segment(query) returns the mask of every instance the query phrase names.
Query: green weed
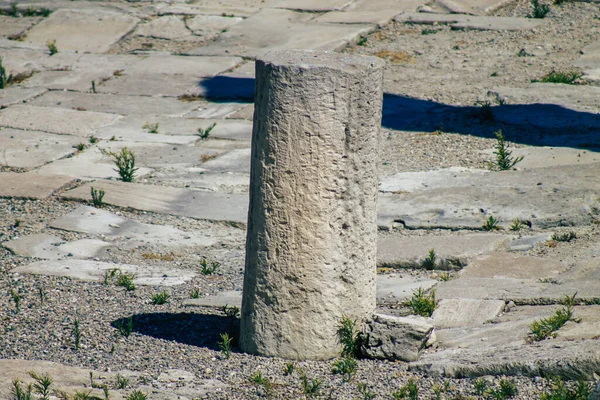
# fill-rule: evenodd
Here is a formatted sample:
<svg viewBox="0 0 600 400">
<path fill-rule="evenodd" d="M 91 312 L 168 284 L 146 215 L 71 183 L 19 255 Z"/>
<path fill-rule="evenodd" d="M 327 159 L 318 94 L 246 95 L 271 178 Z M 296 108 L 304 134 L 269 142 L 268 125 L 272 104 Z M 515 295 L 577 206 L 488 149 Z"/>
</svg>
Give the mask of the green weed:
<svg viewBox="0 0 600 400">
<path fill-rule="evenodd" d="M 96 85 L 94 80 L 92 80 L 91 83 L 92 93 L 95 93 L 93 94 L 97 93 L 96 90 Z"/>
<path fill-rule="evenodd" d="M 135 390 L 126 397 L 125 400 L 147 400 L 147 396 L 142 392 L 139 390 Z"/>
<path fill-rule="evenodd" d="M 199 288 L 194 288 L 189 292 L 190 298 L 195 299 L 201 298 L 200 297 L 201 292 Z"/>
<path fill-rule="evenodd" d="M 414 314 L 426 317 L 430 317 L 433 313 L 437 305 L 437 302 L 435 298 L 435 290 L 431 290 L 431 291 L 428 295 L 423 288 L 418 288 L 413 294 L 410 300 L 405 304 L 412 309 Z"/>
<path fill-rule="evenodd" d="M 257 372 L 249 379 L 254 383 L 258 385 L 260 389 L 258 392 L 259 397 L 270 397 L 273 389 L 270 380 L 266 377 L 263 376 L 261 372 Z"/>
<path fill-rule="evenodd" d="M 527 226 L 528 225 L 516 217 L 512 222 L 512 223 L 509 229 L 512 231 L 519 231 Z"/>
<path fill-rule="evenodd" d="M 132 291 L 136 289 L 136 287 L 133 281 L 135 278 L 135 274 L 131 273 L 124 273 L 119 271 L 115 284 L 117 286 L 123 287 L 128 291 Z"/>
<path fill-rule="evenodd" d="M 362 36 L 361 35 L 357 41 L 357 45 L 360 46 L 364 46 L 366 45 L 368 40 L 367 37 Z"/>
<path fill-rule="evenodd" d="M 240 313 L 240 309 L 236 306 L 230 306 L 226 305 L 222 307 L 222 311 L 227 317 L 232 318 L 238 318 Z"/>
<path fill-rule="evenodd" d="M 92 144 L 96 144 L 98 142 L 98 138 L 92 135 L 89 139 L 89 143 Z"/>
<path fill-rule="evenodd" d="M 14 302 L 15 306 L 15 313 L 19 313 L 20 310 L 20 306 L 22 298 L 18 291 L 16 291 L 13 289 L 11 289 L 9 293 L 13 302 Z"/>
<path fill-rule="evenodd" d="M 213 123 L 213 124 L 203 129 L 204 128 L 199 128 L 197 129 L 198 135 L 202 140 L 205 140 L 209 138 L 210 133 L 214 128 L 216 125 L 216 123 Z"/>
<path fill-rule="evenodd" d="M 580 380 L 574 388 L 573 385 L 566 385 L 559 376 L 558 378 L 554 379 L 551 389 L 542 393 L 539 400 L 585 400 L 592 399 L 591 394 L 594 384 Z"/>
<path fill-rule="evenodd" d="M 33 388 L 34 392 L 39 395 L 41 400 L 50 400 L 50 387 L 53 382 L 52 378 L 47 374 L 39 375 L 32 371 L 27 373 L 34 379 Z"/>
<path fill-rule="evenodd" d="M 44 288 L 40 286 L 39 288 L 38 286 L 38 293 L 40 300 L 40 305 L 44 305 L 45 302 L 47 297 L 47 293 Z"/>
<path fill-rule="evenodd" d="M 206 259 L 202 259 L 200 263 L 202 268 L 201 271 L 203 275 L 210 275 L 216 272 L 216 270 L 220 265 L 220 263 L 216 261 L 212 261 L 209 265 L 209 263 Z"/>
<path fill-rule="evenodd" d="M 2 63 L 2 59 L 0 56 L 0 89 L 4 89 L 5 88 L 11 84 L 13 80 L 13 75 L 11 74 L 7 76 L 6 70 Z"/>
<path fill-rule="evenodd" d="M 86 148 L 87 147 L 85 143 L 80 143 L 75 146 L 74 147 L 80 152 L 84 151 Z"/>
<path fill-rule="evenodd" d="M 583 75 L 579 72 L 575 71 L 567 72 L 553 71 L 548 74 L 542 77 L 538 82 L 545 83 L 572 84 Z"/>
<path fill-rule="evenodd" d="M 117 374 L 116 377 L 116 384 L 117 388 L 121 390 L 126 388 L 127 387 L 129 383 L 129 379 L 126 377 L 119 374 Z"/>
<path fill-rule="evenodd" d="M 81 341 L 81 336 L 80 323 L 78 318 L 76 317 L 73 322 L 72 335 L 73 333 L 73 342 L 76 350 L 79 350 Z"/>
<path fill-rule="evenodd" d="M 91 187 L 91 191 L 90 189 L 92 200 L 93 206 L 97 208 L 101 208 L 103 205 L 103 199 L 106 191 L 102 190 L 103 189 L 98 190 L 93 187 Z"/>
<path fill-rule="evenodd" d="M 362 397 L 363 400 L 370 400 L 374 399 L 376 395 L 371 391 L 366 383 L 357 383 L 357 388 Z"/>
<path fill-rule="evenodd" d="M 346 357 L 336 361 L 332 369 L 332 373 L 341 375 L 344 382 L 349 382 L 357 371 L 357 361 L 352 357 Z"/>
<path fill-rule="evenodd" d="M 499 221 L 499 220 L 490 215 L 487 220 L 485 220 L 482 226 L 483 230 L 490 231 L 499 230 L 502 228 L 498 225 Z"/>
<path fill-rule="evenodd" d="M 511 381 L 503 378 L 504 379 L 500 379 L 498 386 L 495 388 L 491 388 L 485 393 L 490 397 L 494 399 L 502 400 L 506 399 L 511 398 L 517 395 L 517 389 L 515 384 Z"/>
<path fill-rule="evenodd" d="M 428 270 L 431 270 L 435 268 L 436 263 L 436 259 L 437 257 L 434 249 L 430 249 L 428 253 L 428 256 L 423 260 L 422 267 Z"/>
<path fill-rule="evenodd" d="M 139 169 L 135 167 L 135 154 L 126 147 L 123 147 L 119 153 L 107 152 L 108 155 L 113 157 L 113 161 L 116 167 L 115 171 L 119 173 L 120 179 L 124 182 L 131 182 L 134 180 L 135 172 Z"/>
<path fill-rule="evenodd" d="M 27 386 L 23 387 L 21 381 L 16 377 L 12 382 L 11 393 L 14 400 L 34 400 L 33 393 L 33 388 L 32 384 L 28 384 Z"/>
<path fill-rule="evenodd" d="M 118 331 L 123 337 L 129 337 L 131 334 L 133 330 L 133 318 L 134 317 L 130 316 L 128 317 L 117 321 L 113 324 Z"/>
<path fill-rule="evenodd" d="M 555 233 L 552 235 L 551 239 L 557 242 L 570 242 L 575 239 L 576 239 L 576 233 L 572 231 L 569 231 L 569 232 L 561 234 Z"/>
<path fill-rule="evenodd" d="M 482 396 L 487 392 L 488 388 L 488 381 L 482 378 L 479 378 L 475 380 L 473 384 L 474 388 L 476 394 Z"/>
<path fill-rule="evenodd" d="M 412 378 L 410 378 L 405 385 L 404 385 L 398 390 L 392 393 L 392 397 L 396 400 L 405 399 L 414 400 L 418 400 L 418 383 Z"/>
<path fill-rule="evenodd" d="M 170 295 L 165 291 L 161 291 L 163 292 L 152 294 L 151 300 L 153 305 L 162 305 L 167 303 L 168 302 Z"/>
<path fill-rule="evenodd" d="M 548 338 L 553 337 L 554 333 L 569 321 L 579 322 L 579 319 L 575 318 L 573 314 L 574 312 L 575 299 L 576 293 L 572 296 L 566 296 L 563 301 L 564 307 L 556 311 L 554 315 L 550 317 L 541 319 L 538 321 L 534 321 L 530 326 L 530 338 L 535 341 L 540 341 Z"/>
<path fill-rule="evenodd" d="M 526 17 L 531 18 L 542 19 L 550 12 L 550 8 L 551 7 L 546 4 L 542 3 L 541 4 L 539 0 L 532 0 L 531 2 L 533 9 L 531 13 Z"/>
<path fill-rule="evenodd" d="M 57 53 L 58 53 L 58 49 L 56 45 L 56 40 L 54 39 L 52 40 L 48 40 L 46 44 L 51 56 Z"/>
<path fill-rule="evenodd" d="M 515 158 L 511 157 L 512 153 L 508 148 L 508 145 L 505 141 L 504 137 L 501 130 L 498 130 L 495 134 L 497 141 L 495 148 L 494 154 L 496 154 L 496 167 L 501 171 L 509 170 L 513 168 L 516 164 L 522 161 L 524 157 L 522 156 Z"/>
<path fill-rule="evenodd" d="M 227 360 L 228 359 L 229 359 L 231 355 L 232 351 L 232 340 L 233 338 L 227 333 L 222 333 L 221 335 L 220 333 L 221 341 L 218 342 L 218 346 L 221 351 Z"/>
<path fill-rule="evenodd" d="M 287 362 L 284 368 L 284 375 L 288 376 L 293 374 L 295 368 L 295 364 L 292 362 Z"/>
<path fill-rule="evenodd" d="M 317 379 L 308 379 L 304 372 L 301 376 L 301 381 L 302 389 L 307 398 L 312 398 L 318 395 L 322 387 L 322 382 Z"/>
<path fill-rule="evenodd" d="M 337 331 L 337 335 L 338 341 L 342 346 L 342 356 L 347 358 L 350 357 L 354 357 L 358 352 L 359 341 L 358 340 L 358 333 L 356 329 L 356 322 L 345 316 L 340 320 Z"/>
<path fill-rule="evenodd" d="M 156 134 L 159 132 L 159 123 L 152 123 L 146 122 L 142 127 L 142 129 L 144 129 L 148 131 L 149 133 Z"/>
</svg>

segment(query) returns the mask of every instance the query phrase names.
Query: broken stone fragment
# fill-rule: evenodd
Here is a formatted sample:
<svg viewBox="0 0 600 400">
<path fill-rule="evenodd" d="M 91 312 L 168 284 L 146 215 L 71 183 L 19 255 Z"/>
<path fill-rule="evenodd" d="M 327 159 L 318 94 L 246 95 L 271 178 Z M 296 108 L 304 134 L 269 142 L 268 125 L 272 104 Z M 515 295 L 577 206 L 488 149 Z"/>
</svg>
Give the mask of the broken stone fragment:
<svg viewBox="0 0 600 400">
<path fill-rule="evenodd" d="M 414 316 L 406 317 L 402 317 L 379 314 L 374 314 L 373 318 L 366 324 L 364 332 L 361 335 L 361 351 L 362 355 L 368 358 L 407 361 L 414 361 L 418 359 L 420 350 L 424 348 L 434 331 L 432 321 L 426 318 Z"/>
</svg>

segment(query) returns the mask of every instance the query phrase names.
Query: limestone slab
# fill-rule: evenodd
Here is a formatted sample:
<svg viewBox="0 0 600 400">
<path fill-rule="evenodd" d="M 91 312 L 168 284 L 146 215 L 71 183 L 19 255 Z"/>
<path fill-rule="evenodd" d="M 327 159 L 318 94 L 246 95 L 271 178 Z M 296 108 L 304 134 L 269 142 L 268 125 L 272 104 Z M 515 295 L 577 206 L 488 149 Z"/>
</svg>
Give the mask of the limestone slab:
<svg viewBox="0 0 600 400">
<path fill-rule="evenodd" d="M 439 260 L 445 265 L 449 263 L 455 267 L 465 266 L 469 260 L 479 255 L 502 249 L 506 249 L 510 240 L 513 236 L 493 234 L 480 234 L 437 236 L 432 235 L 413 237 L 395 237 L 391 235 L 380 235 L 378 240 L 377 261 L 379 266 L 408 267 L 421 267 L 430 250 L 434 250 Z"/>
<path fill-rule="evenodd" d="M 393 0 L 357 0 L 344 9 L 345 12 L 367 12 L 365 13 L 376 11 L 387 10 L 388 12 L 393 11 L 392 15 L 397 15 L 400 13 L 415 11 L 420 6 L 426 3 L 422 0 L 405 0 L 401 1 Z"/>
<path fill-rule="evenodd" d="M 186 216 L 191 218 L 222 221 L 228 221 L 242 224 L 246 224 L 247 216 L 248 199 L 247 195 L 233 194 L 223 194 L 156 186 L 152 186 L 133 183 L 100 181 L 90 184 L 86 184 L 73 190 L 64 193 L 62 197 L 80 200 L 90 200 L 90 186 L 106 191 L 104 202 L 122 207 L 130 207 L 136 209 L 162 213 Z"/>
<path fill-rule="evenodd" d="M 237 306 L 235 307 L 241 308 L 242 298 L 242 291 L 224 291 L 217 294 L 199 298 L 197 299 L 189 299 L 184 301 L 182 305 L 186 306 L 211 307 Z"/>
<path fill-rule="evenodd" d="M 394 16 L 398 13 L 391 10 L 381 10 L 377 11 L 336 11 L 328 12 L 314 19 L 314 22 L 323 23 L 352 24 L 375 24 L 379 26 L 383 26 L 392 20 Z"/>
<path fill-rule="evenodd" d="M 5 166 L 30 169 L 38 167 L 76 152 L 74 146 L 81 142 L 81 138 L 63 135 L 57 135 L 36 131 L 27 131 L 12 129 L 0 129 L 0 166 Z"/>
<path fill-rule="evenodd" d="M 430 319 L 415 316 L 407 317 L 400 317 L 381 314 L 375 314 L 372 319 L 367 325 L 364 333 L 362 333 L 361 344 L 360 350 L 363 355 L 369 358 L 392 360 L 411 361 L 416 361 L 419 357 L 420 350 L 424 347 L 430 336 L 433 331 L 433 325 Z"/>
<path fill-rule="evenodd" d="M 436 325 L 436 341 L 441 348 L 458 349 L 485 350 L 493 347 L 500 348 L 506 346 L 514 346 L 525 345 L 525 341 L 530 332 L 530 325 L 533 321 L 535 317 L 517 319 L 500 323 L 497 322 L 474 326 L 461 327 L 459 326 L 451 328 L 439 329 Z M 553 312 L 543 314 L 543 317 L 549 317 Z"/>
<path fill-rule="evenodd" d="M 56 229 L 99 235 L 111 241 L 120 241 L 127 240 L 128 246 L 132 246 L 131 242 L 161 244 L 171 246 L 210 246 L 217 242 L 216 238 L 196 232 L 185 232 L 171 226 L 147 224 L 116 215 L 108 211 L 87 206 L 81 206 L 70 213 L 51 222 L 50 226 Z"/>
<path fill-rule="evenodd" d="M 208 119 L 214 119 L 230 117 L 235 118 L 233 115 L 248 105 L 246 103 L 238 102 L 219 102 L 217 103 L 201 103 L 197 110 L 196 110 L 185 115 L 189 118 Z"/>
<path fill-rule="evenodd" d="M 219 35 L 215 41 L 207 46 L 192 50 L 189 54 L 204 55 L 225 55 L 229 54 L 250 57 L 254 57 L 258 54 L 266 51 L 291 49 L 335 50 L 341 48 L 361 34 L 366 34 L 373 29 L 374 25 L 355 25 L 304 23 L 298 20 L 301 16 L 292 11 L 281 9 L 264 9 L 241 22 L 233 26 L 226 32 Z"/>
<path fill-rule="evenodd" d="M 67 186 L 73 180 L 69 177 L 57 175 L 45 176 L 34 172 L 20 173 L 5 172 L 7 173 L 0 173 L 0 197 L 18 198 L 41 199 L 49 197 L 57 191 Z"/>
<path fill-rule="evenodd" d="M 119 174 L 117 171 L 112 158 L 105 155 L 100 152 L 97 147 L 92 147 L 78 153 L 75 156 L 58 160 L 46 165 L 42 166 L 38 171 L 40 175 L 62 175 L 84 180 L 88 180 L 101 178 L 106 179 L 119 179 Z M 153 171 L 152 169 L 140 166 L 133 176 L 135 180 Z"/>
<path fill-rule="evenodd" d="M 419 361 L 409 364 L 409 370 L 423 372 L 430 375 L 460 378 L 490 375 L 519 375 L 532 377 L 539 376 L 553 376 L 568 380 L 575 380 L 582 379 L 593 380 L 595 375 L 600 369 L 600 343 L 597 339 L 588 341 L 560 342 L 547 341 L 525 346 L 521 344 L 512 346 L 494 347 L 479 350 L 463 349 L 449 349 L 422 355 Z"/>
<path fill-rule="evenodd" d="M 30 99 L 41 95 L 47 91 L 43 88 L 31 88 L 25 89 L 18 87 L 10 86 L 0 91 L 0 109 L 5 108 L 11 105 L 15 104 L 22 103 Z"/>
<path fill-rule="evenodd" d="M 190 38 L 192 34 L 182 19 L 172 15 L 167 16 L 162 16 L 144 23 L 140 23 L 132 33 L 135 36 L 149 37 L 151 38 L 171 40 L 185 40 Z"/>
<path fill-rule="evenodd" d="M 498 300 L 513 301 L 518 304 L 535 304 L 539 302 L 542 297 L 542 293 L 553 284 L 547 283 L 542 283 L 538 280 L 534 280 L 510 278 L 461 278 L 439 283 L 436 288 L 436 298 L 441 299 L 461 299 Z"/>
<path fill-rule="evenodd" d="M 126 74 L 104 82 L 96 87 L 96 91 L 100 93 L 137 96 L 177 97 L 181 95 L 193 93 L 199 91 L 199 79 L 191 76 L 148 73 L 137 73 L 133 74 Z M 147 84 L 152 81 L 151 85 Z"/>
<path fill-rule="evenodd" d="M 56 246 L 62 242 L 60 238 L 54 235 L 46 234 L 34 234 L 23 236 L 3 243 L 1 245 L 16 255 L 20 255 L 28 257 L 47 258 L 56 258 Z"/>
<path fill-rule="evenodd" d="M 567 265 L 555 260 L 502 252 L 495 252 L 481 256 L 473 260 L 468 266 L 461 271 L 461 277 L 468 278 L 500 278 L 523 279 L 533 280 L 538 279 L 547 279 L 552 278 L 567 270 Z"/>
<path fill-rule="evenodd" d="M 103 282 L 104 280 L 106 271 L 118 269 L 125 273 L 131 273 L 135 274 L 133 282 L 139 285 L 162 286 L 173 286 L 182 284 L 192 279 L 197 274 L 193 271 L 172 268 L 168 265 L 160 266 L 148 266 L 124 264 L 116 264 L 97 261 L 66 259 L 58 261 L 39 261 L 13 269 L 13 272 L 19 273 L 41 275 L 68 277 L 75 279 L 86 281 Z"/>
<path fill-rule="evenodd" d="M 600 168 L 600 153 L 580 148 L 562 147 L 524 147 L 511 149 L 513 157 L 523 157 L 523 160 L 517 164 L 517 169 L 527 169 L 566 165 L 597 164 Z M 492 157 L 491 151 L 489 156 Z"/>
<path fill-rule="evenodd" d="M 482 15 L 489 14 L 498 9 L 512 2 L 512 0 L 436 0 L 435 4 L 447 10 L 451 13 Z"/>
<path fill-rule="evenodd" d="M 378 274 L 376 280 L 376 297 L 378 303 L 385 303 L 402 301 L 411 297 L 415 291 L 421 288 L 426 291 L 438 283 L 438 281 L 422 277 L 415 277 L 408 274 Z"/>
<path fill-rule="evenodd" d="M 250 174 L 250 148 L 245 149 L 239 149 L 233 150 L 202 164 L 202 168 L 211 171 L 245 173 Z"/>
<path fill-rule="evenodd" d="M 579 306 L 575 307 L 575 317 L 579 319 L 579 322 L 571 321 L 567 322 L 563 327 L 556 332 L 556 336 L 557 340 L 561 340 L 570 341 L 577 340 L 600 339 L 600 306 L 596 305 L 592 306 Z"/>
<path fill-rule="evenodd" d="M 544 234 L 540 235 L 530 236 L 525 236 L 515 239 L 510 242 L 510 251 L 527 251 L 533 248 L 537 244 L 545 242 L 551 239 L 552 234 Z"/>
<path fill-rule="evenodd" d="M 116 121 L 119 117 L 118 115 L 88 111 L 81 111 L 57 108 L 43 107 L 38 107 L 30 105 L 15 105 L 0 111 L 0 126 L 26 130 L 41 131 L 60 134 L 71 135 L 82 137 L 88 137 L 92 135 L 100 128 Z"/>
<path fill-rule="evenodd" d="M 91 82 L 94 81 L 97 88 L 103 80 L 112 78 L 113 71 L 99 70 L 85 71 L 43 71 L 36 73 L 30 78 L 21 84 L 21 87 L 28 88 L 42 88 L 50 90 L 66 90 L 84 92 L 92 92 L 92 86 Z"/>
<path fill-rule="evenodd" d="M 225 71 L 233 68 L 244 60 L 240 57 L 226 56 L 200 56 L 196 57 L 167 55 L 152 55 L 148 56 L 140 57 L 139 62 L 137 62 L 130 67 L 125 69 L 124 73 L 133 75 L 143 73 L 180 75 L 198 77 L 211 77 Z"/>
<path fill-rule="evenodd" d="M 187 27 L 196 35 L 211 38 L 216 36 L 224 30 L 234 25 L 243 21 L 243 18 L 239 17 L 227 17 L 220 15 L 197 15 L 192 18 L 186 20 Z"/>
<path fill-rule="evenodd" d="M 575 61 L 574 65 L 577 67 L 582 68 L 586 78 L 597 81 L 600 80 L 600 41 L 596 41 L 584 47 L 581 51 L 581 55 L 579 59 Z"/>
<path fill-rule="evenodd" d="M 74 10 L 62 9 L 54 12 L 47 18 L 28 31 L 26 41 L 44 46 L 48 40 L 56 40 L 56 45 L 59 50 L 69 50 L 83 52 L 102 53 L 108 51 L 111 45 L 117 41 L 132 29 L 133 29 L 138 21 L 135 17 L 121 13 L 101 10 Z"/>
<path fill-rule="evenodd" d="M 549 227 L 567 225 L 583 225 L 591 223 L 590 206 L 596 202 L 592 188 L 600 183 L 596 164 L 552 167 L 518 171 L 493 172 L 489 171 L 474 171 L 452 172 L 445 170 L 422 173 L 402 173 L 383 179 L 380 188 L 388 193 L 379 194 L 379 204 L 378 223 L 385 228 L 389 228 L 396 222 L 410 228 L 427 227 L 441 227 L 453 229 L 468 228 L 481 229 L 484 221 L 491 215 L 500 221 L 499 225 L 506 229 L 515 218 L 529 222 L 535 227 Z"/>
<path fill-rule="evenodd" d="M 42 18 L 38 17 L 16 18 L 8 16 L 0 15 L 0 36 L 9 37 L 13 36 L 17 36 L 21 34 L 35 24 L 39 22 Z"/>
<path fill-rule="evenodd" d="M 466 299 L 445 299 L 440 301 L 437 307 L 432 315 L 433 323 L 436 328 L 447 328 L 477 326 L 481 325 L 493 319 L 497 316 L 504 310 L 505 304 L 504 300 L 488 300 Z"/>
<path fill-rule="evenodd" d="M 275 3 L 274 7 L 281 8 L 296 10 L 318 12 L 316 11 L 322 12 L 340 10 L 346 7 L 351 4 L 354 0 L 333 0 L 326 2 L 321 1 L 317 0 L 280 0 Z"/>
<path fill-rule="evenodd" d="M 169 116 L 180 116 L 189 112 L 195 108 L 194 103 L 187 103 L 171 98 L 148 97 L 138 96 L 121 96 L 97 93 L 98 94 L 55 91 L 46 93 L 46 94 L 35 99 L 29 103 L 33 106 L 62 108 L 67 109 L 82 108 L 91 111 L 106 113 L 114 113 L 124 115 L 134 115 L 161 114 Z"/>
</svg>

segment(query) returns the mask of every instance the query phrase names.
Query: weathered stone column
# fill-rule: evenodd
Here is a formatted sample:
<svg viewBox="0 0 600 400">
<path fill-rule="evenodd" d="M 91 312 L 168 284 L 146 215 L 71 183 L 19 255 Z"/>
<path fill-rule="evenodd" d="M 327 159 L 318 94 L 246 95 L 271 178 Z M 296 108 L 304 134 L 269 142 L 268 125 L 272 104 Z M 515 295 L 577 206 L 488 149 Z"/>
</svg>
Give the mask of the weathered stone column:
<svg viewBox="0 0 600 400">
<path fill-rule="evenodd" d="M 340 321 L 345 315 L 359 323 L 372 315 L 375 308 L 376 251 L 376 202 L 378 187 L 378 143 L 381 119 L 383 62 L 377 58 L 315 51 L 275 51 L 256 59 L 256 84 L 251 166 L 250 200 L 240 337 L 240 348 L 249 353 L 295 359 L 328 359 L 341 354 L 336 333 Z"/>
</svg>

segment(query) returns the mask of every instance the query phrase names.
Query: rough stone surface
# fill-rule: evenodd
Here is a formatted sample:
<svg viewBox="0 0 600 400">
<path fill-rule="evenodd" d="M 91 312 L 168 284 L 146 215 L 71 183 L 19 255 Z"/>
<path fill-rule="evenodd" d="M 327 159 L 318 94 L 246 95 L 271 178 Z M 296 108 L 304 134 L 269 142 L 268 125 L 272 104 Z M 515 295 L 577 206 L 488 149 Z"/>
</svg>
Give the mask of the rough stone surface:
<svg viewBox="0 0 600 400">
<path fill-rule="evenodd" d="M 100 53 L 108 51 L 111 45 L 135 27 L 138 18 L 110 11 L 92 10 L 71 10 L 61 9 L 53 13 L 46 19 L 27 32 L 27 42 L 45 45 L 48 40 L 56 40 L 56 45 L 59 50 L 70 50 L 84 52 L 93 52 Z"/>
<path fill-rule="evenodd" d="M 28 130 L 32 130 L 86 137 L 90 136 L 101 127 L 115 122 L 119 117 L 115 115 L 88 111 L 68 110 L 56 108 L 48 108 L 36 107 L 28 105 L 13 106 L 1 111 L 0 112 L 0 126 Z"/>
<path fill-rule="evenodd" d="M 223 291 L 218 294 L 204 297 L 196 299 L 189 299 L 184 301 L 183 305 L 187 306 L 210 307 L 237 306 L 236 307 L 240 308 L 242 304 L 242 291 Z"/>
<path fill-rule="evenodd" d="M 17 87 L 10 86 L 0 91 L 0 109 L 15 104 L 22 103 L 30 99 L 41 95 L 47 91 L 43 88 L 34 88 L 24 89 Z"/>
<path fill-rule="evenodd" d="M 393 273 L 395 274 L 378 274 L 376 288 L 377 304 L 391 302 L 395 304 L 399 301 L 407 299 L 411 297 L 414 291 L 420 288 L 428 290 L 439 282 L 436 280 L 420 277 L 415 277 L 408 275 L 401 275 Z"/>
<path fill-rule="evenodd" d="M 82 141 L 80 138 L 63 135 L 57 135 L 36 131 L 27 131 L 12 129 L 3 129 L 0 133 L 0 166 L 31 169 L 70 155 L 76 152 L 75 146 Z"/>
<path fill-rule="evenodd" d="M 256 117 L 253 130 L 249 223 L 247 240 L 240 345 L 243 350 L 251 353 L 292 358 L 328 359 L 340 353 L 335 332 L 343 315 L 358 321 L 364 321 L 375 309 L 376 216 L 377 166 L 372 154 L 377 151 L 380 123 L 382 71 L 381 60 L 320 52 L 282 51 L 270 53 L 257 61 Z"/>
<path fill-rule="evenodd" d="M 354 0 L 334 0 L 325 2 L 317 0 L 282 0 L 277 3 L 277 8 L 285 8 L 289 9 L 296 10 L 319 12 L 329 11 L 340 10 L 346 7 L 351 4 Z"/>
<path fill-rule="evenodd" d="M 505 302 L 501 300 L 485 300 L 463 299 L 446 299 L 440 301 L 432 316 L 434 326 L 437 328 L 446 328 L 476 326 L 480 325 L 495 318 L 504 310 Z"/>
<path fill-rule="evenodd" d="M 175 16 L 163 16 L 143 24 L 138 25 L 132 35 L 140 36 L 171 40 L 184 40 L 189 38 L 193 34 L 187 28 L 185 22 L 181 19 Z"/>
<path fill-rule="evenodd" d="M 461 272 L 461 277 L 468 278 L 500 278 L 523 279 L 547 279 L 552 278 L 567 270 L 568 266 L 558 261 L 502 252 L 495 252 L 480 257 L 475 260 Z"/>
<path fill-rule="evenodd" d="M 85 281 L 90 281 L 103 282 L 107 270 L 118 269 L 125 273 L 135 273 L 134 284 L 144 285 L 167 286 L 180 285 L 192 279 L 196 274 L 194 271 L 167 267 L 120 264 L 86 260 L 65 260 L 55 261 L 52 260 L 48 261 L 39 261 L 26 265 L 15 268 L 13 272 L 42 275 L 59 276 L 69 277 Z"/>
<path fill-rule="evenodd" d="M 40 199 L 49 197 L 57 191 L 65 187 L 73 180 L 69 177 L 58 175 L 45 176 L 34 172 L 18 173 L 7 172 L 5 173 L 0 173 L 0 197 L 24 198 L 33 199 Z"/>
<path fill-rule="evenodd" d="M 83 185 L 73 190 L 64 193 L 62 197 L 73 199 L 89 201 L 90 197 L 90 187 L 103 190 L 107 193 L 104 198 L 104 203 L 125 207 L 162 213 L 187 216 L 192 218 L 234 222 L 235 223 L 245 224 L 247 220 L 247 196 L 243 195 L 205 192 L 168 187 L 154 186 L 132 183 L 100 181 Z"/>
<path fill-rule="evenodd" d="M 237 17 L 228 17 L 212 15 L 197 15 L 189 19 L 186 22 L 187 27 L 196 35 L 207 37 L 212 37 L 216 36 L 224 30 L 238 23 L 243 21 L 243 18 Z"/>
<path fill-rule="evenodd" d="M 368 322 L 362 335 L 360 353 L 369 358 L 408 361 L 416 361 L 419 357 L 419 353 L 429 339 L 433 331 L 433 325 L 430 320 L 422 317 L 401 317 L 379 314 L 375 314 L 372 320 Z"/>
</svg>

